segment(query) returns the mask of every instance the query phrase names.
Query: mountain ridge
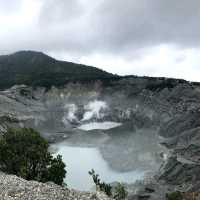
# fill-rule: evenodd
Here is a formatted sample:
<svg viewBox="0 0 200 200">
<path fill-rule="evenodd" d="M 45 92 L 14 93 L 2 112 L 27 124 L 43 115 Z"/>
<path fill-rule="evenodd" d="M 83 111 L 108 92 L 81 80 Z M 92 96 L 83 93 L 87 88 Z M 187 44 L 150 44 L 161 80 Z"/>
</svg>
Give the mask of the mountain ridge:
<svg viewBox="0 0 200 200">
<path fill-rule="evenodd" d="M 16 84 L 25 84 L 31 86 L 41 86 L 50 87 L 54 85 L 59 86 L 63 85 L 69 81 L 80 80 L 100 79 L 104 79 L 111 78 L 117 76 L 102 70 L 95 67 L 64 61 L 60 61 L 53 58 L 41 52 L 31 51 L 20 51 L 12 54 L 0 56 L 0 88 L 3 89 L 10 87 Z"/>
<path fill-rule="evenodd" d="M 43 52 L 27 50 L 23 50 L 7 55 L 0 55 L 0 89 L 7 89 L 15 85 L 20 85 L 24 84 L 28 86 L 34 87 L 43 86 L 41 87 L 51 88 L 52 86 L 61 87 L 65 85 L 70 82 L 74 82 L 85 83 L 93 84 L 95 81 L 100 80 L 105 84 L 112 84 L 112 81 L 133 79 L 132 78 L 147 80 L 148 84 L 148 88 L 146 89 L 154 90 L 166 88 L 171 88 L 180 83 L 191 83 L 195 85 L 200 85 L 200 82 L 192 82 L 181 79 L 174 78 L 156 77 L 141 76 L 131 75 L 122 76 L 115 74 L 110 73 L 96 67 L 84 65 L 66 61 L 61 61 L 49 56 Z"/>
</svg>

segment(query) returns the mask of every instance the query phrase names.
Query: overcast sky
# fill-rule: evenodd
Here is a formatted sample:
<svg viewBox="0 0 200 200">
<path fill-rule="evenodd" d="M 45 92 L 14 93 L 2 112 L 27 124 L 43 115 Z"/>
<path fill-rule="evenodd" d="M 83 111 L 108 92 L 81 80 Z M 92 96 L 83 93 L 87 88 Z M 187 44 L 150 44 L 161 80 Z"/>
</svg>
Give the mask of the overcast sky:
<svg viewBox="0 0 200 200">
<path fill-rule="evenodd" d="M 76 62 L 95 66 L 111 72 L 123 75 L 128 74 L 173 77 L 196 81 L 200 81 L 200 0 L 0 0 L 0 54 L 6 54 L 21 50 L 33 50 L 42 51 L 58 59 Z"/>
</svg>

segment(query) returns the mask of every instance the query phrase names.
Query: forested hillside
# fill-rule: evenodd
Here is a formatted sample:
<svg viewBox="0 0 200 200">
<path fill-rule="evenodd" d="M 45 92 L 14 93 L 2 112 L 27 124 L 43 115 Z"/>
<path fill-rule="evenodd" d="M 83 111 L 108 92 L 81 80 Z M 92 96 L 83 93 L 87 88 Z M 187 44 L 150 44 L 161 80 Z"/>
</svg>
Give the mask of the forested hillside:
<svg viewBox="0 0 200 200">
<path fill-rule="evenodd" d="M 32 86 L 44 86 L 49 87 L 53 85 L 57 86 L 61 86 L 70 81 L 78 80 L 79 81 L 88 81 L 94 79 L 105 79 L 110 78 L 115 76 L 104 71 L 94 67 L 62 61 L 59 61 L 39 52 L 29 51 L 21 51 L 16 53 L 9 55 L 0 56 L 0 89 L 8 88 L 16 84 L 24 84 Z"/>
</svg>

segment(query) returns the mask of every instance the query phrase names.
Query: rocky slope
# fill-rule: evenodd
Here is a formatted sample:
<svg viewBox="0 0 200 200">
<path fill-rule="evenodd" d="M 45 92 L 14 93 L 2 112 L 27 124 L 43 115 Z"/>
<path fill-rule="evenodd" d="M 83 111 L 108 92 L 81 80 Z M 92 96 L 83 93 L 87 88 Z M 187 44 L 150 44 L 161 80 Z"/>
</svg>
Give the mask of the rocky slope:
<svg viewBox="0 0 200 200">
<path fill-rule="evenodd" d="M 84 200 L 109 200 L 109 199 L 105 194 L 98 192 L 97 193 L 81 192 L 61 187 L 52 183 L 41 183 L 34 181 L 27 181 L 18 177 L 14 176 L 8 175 L 1 173 L 0 176 L 0 199 L 3 200 L 73 200 L 77 199 Z"/>
</svg>

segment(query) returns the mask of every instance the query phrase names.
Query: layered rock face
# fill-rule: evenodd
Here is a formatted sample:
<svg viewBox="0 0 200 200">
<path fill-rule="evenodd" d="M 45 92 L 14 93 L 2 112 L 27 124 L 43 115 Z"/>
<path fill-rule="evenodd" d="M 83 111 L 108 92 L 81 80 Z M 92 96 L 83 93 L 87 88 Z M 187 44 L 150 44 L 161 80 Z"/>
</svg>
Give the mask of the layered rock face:
<svg viewBox="0 0 200 200">
<path fill-rule="evenodd" d="M 161 136 L 163 140 L 162 144 L 171 150 L 170 157 L 158 173 L 156 181 L 162 181 L 163 184 L 173 185 L 177 187 L 181 186 L 185 190 L 195 191 L 200 182 L 199 171 L 200 141 L 200 84 L 187 82 L 182 80 L 160 78 L 134 77 L 126 77 L 108 81 L 95 81 L 91 84 L 69 83 L 61 88 L 52 87 L 49 91 L 42 87 L 34 88 L 23 86 L 16 86 L 0 92 L 0 128 L 1 132 L 5 131 L 8 126 L 25 126 L 32 127 L 41 132 L 43 136 L 51 142 L 59 141 L 74 133 L 74 128 L 87 122 L 110 121 L 119 122 L 123 123 L 122 129 L 126 129 L 127 126 L 133 130 L 140 130 L 147 129 L 150 131 L 154 131 Z"/>
<path fill-rule="evenodd" d="M 90 84 L 70 83 L 60 88 L 53 87 L 47 91 L 42 87 L 33 89 L 25 86 L 15 86 L 10 89 L 6 90 L 0 92 L 0 103 L 1 116 L 9 118 L 9 120 L 14 121 L 18 120 L 22 125 L 25 124 L 41 129 L 53 128 L 57 132 L 68 129 L 74 124 L 80 124 L 86 121 L 98 121 L 109 120 L 121 122 L 131 121 L 135 128 L 158 126 L 161 127 L 161 124 L 173 122 L 177 123 L 173 121 L 181 115 L 199 111 L 199 86 L 186 82 L 178 80 L 171 80 L 171 86 L 168 85 L 169 79 L 131 78 L 126 78 L 117 80 L 105 82 L 97 81 Z M 162 133 L 161 135 L 169 137 L 177 134 L 169 130 L 171 135 Z"/>
</svg>

